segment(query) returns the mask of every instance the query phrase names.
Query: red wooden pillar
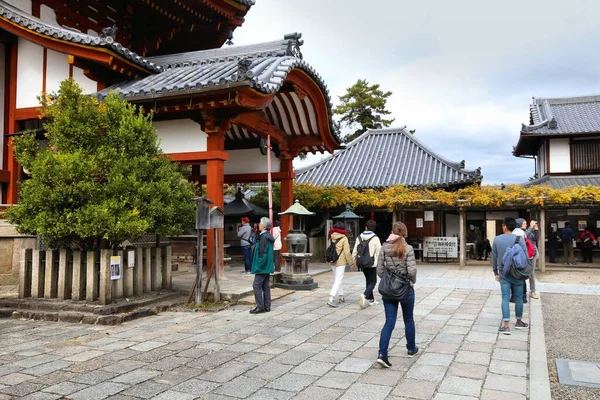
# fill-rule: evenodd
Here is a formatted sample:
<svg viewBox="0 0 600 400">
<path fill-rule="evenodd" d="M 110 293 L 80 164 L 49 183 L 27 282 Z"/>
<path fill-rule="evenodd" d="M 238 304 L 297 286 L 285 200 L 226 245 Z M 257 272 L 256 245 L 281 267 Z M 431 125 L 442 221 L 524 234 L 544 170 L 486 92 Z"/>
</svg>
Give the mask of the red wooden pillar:
<svg viewBox="0 0 600 400">
<path fill-rule="evenodd" d="M 13 133 L 18 131 L 18 124 L 16 121 L 17 79 L 17 69 L 18 47 L 18 42 L 11 43 L 9 56 L 10 58 L 10 65 L 8 85 L 8 123 L 6 133 Z M 5 198 L 6 204 L 16 204 L 18 196 L 18 183 L 20 168 L 14 156 L 14 150 L 11 143 L 9 143 L 9 139 L 5 135 L 5 146 L 9 146 L 5 150 L 6 162 L 6 168 L 10 174 L 9 182 L 6 186 L 6 191 Z"/>
<path fill-rule="evenodd" d="M 294 201 L 293 196 L 293 170 L 292 163 L 293 157 L 294 156 L 282 153 L 280 159 L 280 171 L 282 172 L 288 173 L 288 177 L 281 179 L 281 211 L 284 211 L 291 206 L 292 206 Z M 289 232 L 291 224 L 293 223 L 293 217 L 289 215 L 283 215 L 281 218 L 281 224 L 282 252 L 287 252 L 287 244 L 285 240 Z"/>
<path fill-rule="evenodd" d="M 221 159 L 207 160 L 206 185 L 206 197 L 212 201 L 214 206 L 224 207 L 224 194 L 223 190 L 224 182 L 224 161 Z M 213 272 L 215 256 L 215 229 L 210 229 L 207 233 L 206 265 L 207 275 L 210 276 Z M 219 131 L 210 133 L 207 142 L 207 151 L 224 151 L 224 132 Z M 218 229 L 218 243 L 220 256 L 218 261 L 220 270 L 222 270 L 222 265 L 224 238 L 224 234 L 223 229 Z"/>
</svg>

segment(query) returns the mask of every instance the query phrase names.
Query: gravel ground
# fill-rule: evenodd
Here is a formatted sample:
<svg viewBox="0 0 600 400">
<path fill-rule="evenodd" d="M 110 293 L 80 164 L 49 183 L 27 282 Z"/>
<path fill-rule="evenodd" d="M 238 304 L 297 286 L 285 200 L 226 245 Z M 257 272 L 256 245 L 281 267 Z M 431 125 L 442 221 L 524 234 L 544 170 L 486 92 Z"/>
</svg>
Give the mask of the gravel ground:
<svg viewBox="0 0 600 400">
<path fill-rule="evenodd" d="M 538 270 L 535 272 L 536 277 L 540 282 L 549 283 L 558 283 L 581 284 L 600 285 L 600 269 L 587 270 L 568 270 L 550 271 L 548 270 L 544 273 Z"/>
<path fill-rule="evenodd" d="M 598 321 L 600 321 L 600 309 L 597 296 L 553 294 L 543 293 L 542 298 L 544 325 L 550 381 L 553 400 L 595 400 L 600 399 L 600 389 L 570 386 L 559 384 L 556 366 L 556 359 L 567 359 L 600 362 L 600 339 Z"/>
</svg>

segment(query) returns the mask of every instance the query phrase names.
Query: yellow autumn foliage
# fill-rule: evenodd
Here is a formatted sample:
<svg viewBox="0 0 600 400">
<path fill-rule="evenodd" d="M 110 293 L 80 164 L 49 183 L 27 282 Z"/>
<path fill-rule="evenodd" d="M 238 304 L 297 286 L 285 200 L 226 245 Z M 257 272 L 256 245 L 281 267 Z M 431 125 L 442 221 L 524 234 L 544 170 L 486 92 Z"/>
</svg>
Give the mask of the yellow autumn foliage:
<svg viewBox="0 0 600 400">
<path fill-rule="evenodd" d="M 553 189 L 548 186 L 537 186 L 525 187 L 517 185 L 511 185 L 502 189 L 491 187 L 470 186 L 456 191 L 448 191 L 441 189 L 410 188 L 402 185 L 389 187 L 383 190 L 368 189 L 361 191 L 340 186 L 323 187 L 306 184 L 294 184 L 294 197 L 309 209 L 330 209 L 348 204 L 354 207 L 368 207 L 392 210 L 407 207 L 418 207 L 432 205 L 450 208 L 469 207 L 501 208 L 511 205 L 539 206 L 556 205 L 600 204 L 600 186 L 573 186 L 561 189 Z"/>
</svg>

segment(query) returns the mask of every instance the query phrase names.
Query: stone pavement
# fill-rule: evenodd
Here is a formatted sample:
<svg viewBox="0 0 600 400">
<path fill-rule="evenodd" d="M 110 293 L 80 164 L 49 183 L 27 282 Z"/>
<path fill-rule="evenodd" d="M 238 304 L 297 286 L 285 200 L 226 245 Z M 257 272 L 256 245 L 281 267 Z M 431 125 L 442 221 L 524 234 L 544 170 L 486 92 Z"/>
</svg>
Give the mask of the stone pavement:
<svg viewBox="0 0 600 400">
<path fill-rule="evenodd" d="M 356 303 L 363 284 L 362 273 L 350 273 L 345 281 L 347 303 L 336 309 L 325 306 L 331 274 L 317 276 L 321 287 L 313 292 L 298 292 L 275 301 L 269 314 L 249 315 L 250 306 L 240 306 L 218 313 L 169 312 L 113 327 L 0 319 L 0 398 L 47 399 L 137 399 L 141 398 L 170 399 L 354 399 L 426 399 L 449 400 L 482 398 L 525 399 L 528 394 L 528 331 L 514 331 L 511 336 L 497 335 L 500 318 L 500 297 L 498 289 L 417 286 L 415 314 L 417 325 L 417 342 L 421 350 L 416 358 L 407 358 L 402 323 L 398 322 L 392 338 L 390 353 L 391 369 L 385 370 L 375 364 L 380 330 L 384 320 L 382 304 L 361 311 Z M 484 278 L 484 272 L 455 271 L 458 280 Z M 424 266 L 420 271 L 423 281 L 435 279 Z"/>
</svg>

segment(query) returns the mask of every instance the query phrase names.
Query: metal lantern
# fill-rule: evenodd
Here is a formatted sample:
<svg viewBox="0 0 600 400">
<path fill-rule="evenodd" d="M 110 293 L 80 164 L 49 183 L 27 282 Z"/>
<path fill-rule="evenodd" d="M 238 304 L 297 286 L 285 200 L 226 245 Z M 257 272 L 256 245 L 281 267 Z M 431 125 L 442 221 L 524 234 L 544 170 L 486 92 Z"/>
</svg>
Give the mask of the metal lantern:
<svg viewBox="0 0 600 400">
<path fill-rule="evenodd" d="M 305 229 L 305 216 L 314 216 L 316 213 L 309 211 L 297 201 L 285 211 L 278 214 L 281 215 L 292 215 L 297 217 L 292 218 L 293 222 L 290 223 L 289 232 L 285 240 L 288 245 L 288 251 L 291 253 L 302 254 L 307 252 L 308 242 L 308 236 L 304 233 Z"/>
<path fill-rule="evenodd" d="M 346 231 L 348 232 L 348 237 L 350 244 L 350 248 L 354 248 L 354 243 L 360 232 L 359 222 L 363 217 L 356 214 L 352 211 L 349 205 L 346 205 L 346 210 L 340 214 L 332 218 L 335 220 L 340 220 L 344 223 Z"/>
</svg>

